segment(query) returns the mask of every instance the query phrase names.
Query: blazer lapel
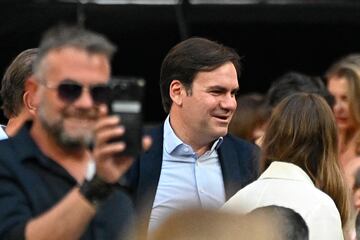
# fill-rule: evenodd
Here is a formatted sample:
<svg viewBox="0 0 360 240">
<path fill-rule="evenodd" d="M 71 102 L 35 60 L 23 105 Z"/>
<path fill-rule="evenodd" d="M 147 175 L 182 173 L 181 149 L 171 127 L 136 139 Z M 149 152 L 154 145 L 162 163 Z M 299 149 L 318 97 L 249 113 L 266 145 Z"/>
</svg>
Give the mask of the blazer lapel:
<svg viewBox="0 0 360 240">
<path fill-rule="evenodd" d="M 137 191 L 137 201 L 146 213 L 144 214 L 149 214 L 154 200 L 157 187 L 160 176 L 162 164 L 163 140 L 163 125 L 160 127 L 155 129 L 151 134 L 152 139 L 153 143 L 152 147 L 141 157 L 139 164 L 140 164 L 139 169 L 139 183 Z"/>
<path fill-rule="evenodd" d="M 227 200 L 237 192 L 241 187 L 240 181 L 242 183 L 241 172 L 241 167 L 238 160 L 239 156 L 237 156 L 236 152 L 232 143 L 225 135 L 223 142 L 218 149 L 218 153 L 221 166 L 224 184 L 225 189 L 226 199 Z"/>
</svg>

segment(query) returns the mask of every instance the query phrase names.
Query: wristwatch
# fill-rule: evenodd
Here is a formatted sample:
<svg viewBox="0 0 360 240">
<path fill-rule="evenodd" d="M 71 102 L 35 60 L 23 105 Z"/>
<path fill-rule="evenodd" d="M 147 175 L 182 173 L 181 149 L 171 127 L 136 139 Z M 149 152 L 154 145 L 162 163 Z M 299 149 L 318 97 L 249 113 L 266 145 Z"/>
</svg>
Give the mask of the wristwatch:
<svg viewBox="0 0 360 240">
<path fill-rule="evenodd" d="M 100 177 L 96 174 L 89 180 L 87 178 L 80 187 L 80 193 L 96 208 L 113 192 L 115 188 L 115 184 L 108 183 L 106 182 Z"/>
</svg>

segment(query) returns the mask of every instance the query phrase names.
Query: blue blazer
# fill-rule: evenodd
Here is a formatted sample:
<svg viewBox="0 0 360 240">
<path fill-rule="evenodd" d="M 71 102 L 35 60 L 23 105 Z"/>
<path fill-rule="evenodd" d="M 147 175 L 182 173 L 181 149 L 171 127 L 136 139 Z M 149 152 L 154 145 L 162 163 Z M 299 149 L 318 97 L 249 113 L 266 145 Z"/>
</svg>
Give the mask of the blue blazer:
<svg viewBox="0 0 360 240">
<path fill-rule="evenodd" d="M 162 166 L 163 146 L 163 124 L 161 126 L 153 129 L 149 133 L 153 141 L 151 148 L 140 156 L 134 164 L 129 172 L 128 179 L 130 185 L 130 189 L 136 209 L 140 215 L 142 220 L 147 224 L 155 197 L 156 191 L 160 176 Z M 255 145 L 235 137 L 228 134 L 223 139 L 223 141 L 218 150 L 218 154 L 222 171 L 225 189 L 226 199 L 228 199 L 243 187 L 257 179 L 259 172 L 259 148 Z"/>
</svg>

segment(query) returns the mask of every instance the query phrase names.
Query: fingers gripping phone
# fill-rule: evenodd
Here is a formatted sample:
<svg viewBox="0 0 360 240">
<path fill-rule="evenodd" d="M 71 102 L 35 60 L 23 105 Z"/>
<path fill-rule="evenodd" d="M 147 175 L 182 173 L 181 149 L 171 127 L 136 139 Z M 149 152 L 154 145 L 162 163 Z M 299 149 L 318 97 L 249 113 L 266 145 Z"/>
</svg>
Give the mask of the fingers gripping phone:
<svg viewBox="0 0 360 240">
<path fill-rule="evenodd" d="M 120 116 L 121 121 L 121 125 L 125 126 L 125 131 L 124 135 L 119 138 L 110 140 L 113 142 L 116 141 L 124 141 L 126 144 L 126 149 L 118 155 L 125 156 L 131 156 L 135 157 L 141 153 L 142 147 L 142 101 L 144 92 L 145 84 L 145 80 L 141 78 L 133 78 L 115 77 L 110 80 L 111 93 L 110 100 L 108 104 L 109 114 L 116 115 Z"/>
</svg>

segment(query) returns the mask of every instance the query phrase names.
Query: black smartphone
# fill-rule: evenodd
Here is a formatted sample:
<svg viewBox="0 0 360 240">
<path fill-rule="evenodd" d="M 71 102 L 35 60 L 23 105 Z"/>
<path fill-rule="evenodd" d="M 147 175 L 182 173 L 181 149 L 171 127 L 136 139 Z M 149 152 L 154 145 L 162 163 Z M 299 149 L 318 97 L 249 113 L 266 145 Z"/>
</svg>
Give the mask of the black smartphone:
<svg viewBox="0 0 360 240">
<path fill-rule="evenodd" d="M 109 104 L 108 103 L 109 113 L 111 114 L 120 116 L 121 120 L 121 124 L 125 127 L 125 132 L 123 136 L 117 139 L 113 139 L 110 141 L 123 141 L 126 143 L 126 147 L 125 151 L 121 152 L 120 155 L 125 156 L 131 156 L 136 157 L 141 153 L 142 149 L 142 103 L 144 92 L 145 84 L 145 80 L 141 78 L 131 77 L 115 77 L 110 80 L 111 94 Z"/>
</svg>

